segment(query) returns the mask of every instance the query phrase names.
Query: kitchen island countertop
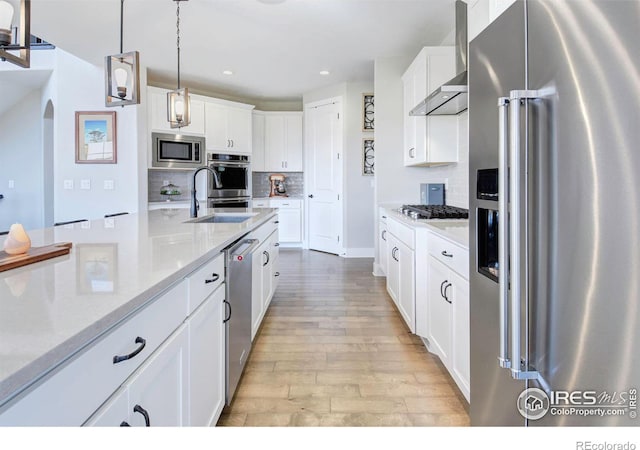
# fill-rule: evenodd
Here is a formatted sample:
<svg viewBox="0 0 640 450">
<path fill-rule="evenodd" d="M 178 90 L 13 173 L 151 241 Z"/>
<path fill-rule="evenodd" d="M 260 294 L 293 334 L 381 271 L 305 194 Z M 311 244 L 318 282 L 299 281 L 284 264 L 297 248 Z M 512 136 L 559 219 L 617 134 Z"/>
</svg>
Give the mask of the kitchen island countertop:
<svg viewBox="0 0 640 450">
<path fill-rule="evenodd" d="M 258 227 L 276 214 L 276 209 L 211 209 L 201 208 L 200 217 L 215 213 L 248 212 L 257 214 L 242 223 L 187 223 L 190 219 L 188 209 L 162 209 L 44 229 L 29 232 L 33 247 L 63 242 L 73 242 L 71 254 L 0 273 L 0 406 L 133 313 L 153 298 L 215 256 L 230 244 Z"/>
</svg>

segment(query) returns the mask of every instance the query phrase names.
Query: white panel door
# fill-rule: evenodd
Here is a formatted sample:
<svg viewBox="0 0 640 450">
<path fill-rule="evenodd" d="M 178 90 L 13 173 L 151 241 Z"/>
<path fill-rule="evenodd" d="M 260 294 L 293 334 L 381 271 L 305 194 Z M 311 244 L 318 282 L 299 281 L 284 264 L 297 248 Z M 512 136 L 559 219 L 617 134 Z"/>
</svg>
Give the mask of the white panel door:
<svg viewBox="0 0 640 450">
<path fill-rule="evenodd" d="M 303 120 L 302 115 L 290 115 L 285 116 L 286 128 L 286 147 L 285 170 L 291 172 L 299 172 L 303 171 L 303 154 L 302 150 L 303 142 Z"/>
<path fill-rule="evenodd" d="M 412 333 L 415 333 L 415 268 L 414 251 L 398 240 L 397 244 L 398 250 L 395 257 L 399 260 L 399 292 L 398 307 L 400 312 Z"/>
<path fill-rule="evenodd" d="M 451 281 L 449 278 L 449 268 L 429 254 L 427 266 L 428 296 L 428 301 L 429 309 L 428 313 L 429 333 L 429 340 L 433 350 L 441 359 L 444 365 L 450 370 L 451 364 L 451 360 L 452 317 L 452 306 L 450 302 L 450 289 L 446 299 L 443 291 L 445 286 Z"/>
<path fill-rule="evenodd" d="M 265 118 L 265 171 L 270 172 L 277 171 L 284 171 L 286 140 L 285 117 L 280 115 L 267 115 Z"/>
<path fill-rule="evenodd" d="M 225 400 L 225 328 L 223 322 L 225 311 L 223 300 L 225 296 L 225 287 L 222 283 L 187 321 L 189 332 L 189 426 L 210 426 L 216 423 L 223 409 Z"/>
<path fill-rule="evenodd" d="M 388 232 L 386 223 L 379 221 L 379 237 L 378 241 L 379 245 L 379 261 L 380 267 L 384 275 L 387 275 L 388 271 Z"/>
<path fill-rule="evenodd" d="M 470 383 L 470 326 L 469 303 L 469 282 L 451 270 L 451 286 L 446 289 L 446 296 L 452 300 L 453 327 L 452 331 L 453 337 L 453 353 L 452 368 L 455 379 L 467 399 L 469 399 Z"/>
<path fill-rule="evenodd" d="M 206 148 L 207 150 L 216 151 L 227 151 L 230 144 L 227 135 L 227 107 L 213 103 L 207 103 L 205 107 L 205 126 Z"/>
<path fill-rule="evenodd" d="M 310 108 L 306 112 L 306 165 L 308 177 L 309 215 L 309 249 L 338 254 L 342 252 L 342 231 L 343 227 L 342 206 L 342 188 L 343 182 L 342 157 L 342 106 L 340 101 Z"/>
<path fill-rule="evenodd" d="M 252 322 L 251 340 L 253 341 L 261 323 L 263 315 L 264 294 L 263 287 L 265 282 L 264 277 L 265 269 L 269 263 L 270 257 L 268 253 L 269 242 L 267 237 L 261 244 L 254 253 L 252 260 L 252 306 L 251 310 Z"/>
<path fill-rule="evenodd" d="M 279 225 L 280 242 L 302 242 L 301 209 L 291 209 L 281 208 L 278 213 L 280 222 Z"/>
<path fill-rule="evenodd" d="M 148 418 L 150 426 L 187 426 L 188 409 L 187 356 L 188 338 L 186 325 L 182 325 L 141 367 L 128 384 L 129 390 L 130 426 L 145 426 L 145 413 Z"/>
<path fill-rule="evenodd" d="M 397 307 L 399 303 L 400 283 L 400 267 L 398 255 L 399 247 L 399 241 L 394 235 L 387 233 L 387 276 L 386 283 L 387 291 L 396 305 Z"/>
<path fill-rule="evenodd" d="M 251 110 L 236 108 L 228 108 L 227 113 L 227 131 L 230 142 L 230 146 L 229 150 L 233 153 L 251 154 L 252 135 Z"/>
<path fill-rule="evenodd" d="M 116 391 L 108 401 L 97 411 L 93 415 L 83 426 L 94 427 L 110 427 L 127 426 L 130 414 L 129 411 L 128 388 L 125 386 Z"/>
<path fill-rule="evenodd" d="M 264 114 L 253 112 L 252 117 L 252 147 L 251 170 L 254 172 L 261 172 L 265 170 L 265 118 Z"/>
</svg>

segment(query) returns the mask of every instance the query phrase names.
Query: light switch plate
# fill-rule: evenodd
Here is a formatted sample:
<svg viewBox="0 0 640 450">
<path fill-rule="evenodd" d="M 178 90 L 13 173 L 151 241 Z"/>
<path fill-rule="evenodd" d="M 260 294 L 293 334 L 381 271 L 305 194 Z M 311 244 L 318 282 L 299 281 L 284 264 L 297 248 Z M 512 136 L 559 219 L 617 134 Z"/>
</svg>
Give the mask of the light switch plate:
<svg viewBox="0 0 640 450">
<path fill-rule="evenodd" d="M 80 182 L 80 189 L 85 190 L 90 190 L 91 188 L 91 183 L 90 179 L 82 179 Z"/>
<path fill-rule="evenodd" d="M 65 190 L 73 190 L 74 188 L 74 181 L 72 180 L 64 180 L 64 181 L 63 185 Z"/>
<path fill-rule="evenodd" d="M 112 180 L 104 180 L 104 190 L 114 190 L 114 181 Z"/>
</svg>

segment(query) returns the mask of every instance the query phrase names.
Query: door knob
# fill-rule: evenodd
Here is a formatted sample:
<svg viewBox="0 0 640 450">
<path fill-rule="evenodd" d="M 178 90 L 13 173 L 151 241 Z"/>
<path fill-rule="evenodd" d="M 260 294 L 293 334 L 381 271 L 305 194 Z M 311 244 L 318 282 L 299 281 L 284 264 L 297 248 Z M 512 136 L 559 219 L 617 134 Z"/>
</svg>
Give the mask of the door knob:
<svg viewBox="0 0 640 450">
<path fill-rule="evenodd" d="M 308 197 L 310 198 L 314 198 L 313 194 L 309 194 Z"/>
</svg>

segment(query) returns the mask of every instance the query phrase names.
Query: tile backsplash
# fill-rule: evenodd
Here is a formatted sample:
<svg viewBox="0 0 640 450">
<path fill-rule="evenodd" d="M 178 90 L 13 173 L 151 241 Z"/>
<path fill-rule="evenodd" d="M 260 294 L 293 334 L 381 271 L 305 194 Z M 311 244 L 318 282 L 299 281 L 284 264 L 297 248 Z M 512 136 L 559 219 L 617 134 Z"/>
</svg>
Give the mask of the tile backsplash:
<svg viewBox="0 0 640 450">
<path fill-rule="evenodd" d="M 181 193 L 180 195 L 171 196 L 171 200 L 189 200 L 193 173 L 192 171 L 156 170 L 149 169 L 148 172 L 148 202 L 159 202 L 167 200 L 167 196 L 161 195 L 160 192 L 166 181 L 175 185 L 176 185 Z"/>
<path fill-rule="evenodd" d="M 254 198 L 259 198 L 268 197 L 270 192 L 270 185 L 269 176 L 273 173 L 269 172 L 252 172 L 252 193 Z M 304 193 L 304 181 L 303 172 L 287 172 L 282 174 L 286 176 L 285 182 L 286 190 L 289 197 L 302 197 Z"/>
</svg>

